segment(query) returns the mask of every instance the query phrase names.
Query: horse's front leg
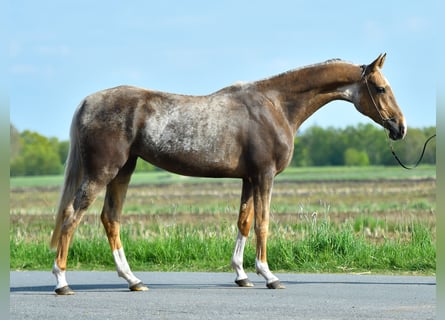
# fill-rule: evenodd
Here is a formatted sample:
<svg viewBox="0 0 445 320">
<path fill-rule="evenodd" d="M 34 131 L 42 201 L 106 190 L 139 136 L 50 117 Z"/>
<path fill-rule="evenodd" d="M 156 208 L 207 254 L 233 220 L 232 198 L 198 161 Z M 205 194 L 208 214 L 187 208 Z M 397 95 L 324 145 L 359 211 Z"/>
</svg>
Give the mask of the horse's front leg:
<svg viewBox="0 0 445 320">
<path fill-rule="evenodd" d="M 273 177 L 269 179 L 260 179 L 259 183 L 255 186 L 254 191 L 255 224 L 255 231 L 257 244 L 256 249 L 256 257 L 255 266 L 257 274 L 262 275 L 266 280 L 266 286 L 271 289 L 282 289 L 286 287 L 281 284 L 280 280 L 270 271 L 267 261 L 267 243 L 269 220 L 270 206 L 273 182 Z"/>
<path fill-rule="evenodd" d="M 244 270 L 243 265 L 243 260 L 244 250 L 246 242 L 250 229 L 253 218 L 254 209 L 253 206 L 253 193 L 252 184 L 247 180 L 243 180 L 243 187 L 242 192 L 240 209 L 238 221 L 238 235 L 236 241 L 231 263 L 236 273 L 236 277 L 235 282 L 238 286 L 243 287 L 253 287 L 253 283 L 249 280 L 247 275 Z"/>
</svg>

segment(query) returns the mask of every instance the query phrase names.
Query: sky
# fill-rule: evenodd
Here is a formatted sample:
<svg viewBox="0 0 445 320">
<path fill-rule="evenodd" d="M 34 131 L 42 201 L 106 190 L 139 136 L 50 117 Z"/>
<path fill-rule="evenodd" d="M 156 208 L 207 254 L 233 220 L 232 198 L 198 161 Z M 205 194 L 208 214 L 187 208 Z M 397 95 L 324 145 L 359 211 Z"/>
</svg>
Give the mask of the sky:
<svg viewBox="0 0 445 320">
<path fill-rule="evenodd" d="M 300 0 L 172 1 L 168 0 L 158 1 L 89 1 L 16 0 L 9 3 L 8 64 L 7 68 L 10 106 L 10 121 L 19 131 L 32 130 L 49 137 L 67 140 L 73 113 L 82 99 L 93 92 L 123 84 L 127 84 L 168 92 L 195 95 L 209 94 L 238 81 L 255 81 L 292 69 L 338 57 L 356 64 L 369 64 L 381 53 L 386 52 L 387 56 L 383 71 L 391 86 L 410 127 L 434 126 L 436 122 L 436 52 L 443 51 L 444 41 L 436 36 L 439 12 L 444 12 L 443 1 L 340 1 Z M 333 102 L 318 111 L 301 126 L 301 131 L 312 125 L 340 127 L 373 122 L 356 111 L 352 104 L 345 102 Z"/>
</svg>

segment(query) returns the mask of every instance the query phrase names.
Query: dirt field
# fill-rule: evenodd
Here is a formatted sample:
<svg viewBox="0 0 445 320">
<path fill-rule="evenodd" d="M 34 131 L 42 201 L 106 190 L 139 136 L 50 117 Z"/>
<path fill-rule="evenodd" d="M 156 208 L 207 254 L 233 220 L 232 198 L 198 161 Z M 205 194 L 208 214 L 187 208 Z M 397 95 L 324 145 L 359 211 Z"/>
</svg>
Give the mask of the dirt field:
<svg viewBox="0 0 445 320">
<path fill-rule="evenodd" d="M 436 198 L 436 180 L 428 179 L 389 180 L 377 181 L 353 181 L 275 182 L 271 210 L 271 222 L 296 223 L 314 218 L 314 213 L 320 218 L 326 218 L 333 222 L 340 223 L 363 216 L 367 216 L 390 223 L 406 223 L 419 221 L 432 226 L 435 225 Z M 198 223 L 216 223 L 223 221 L 236 223 L 241 187 L 241 182 L 215 180 L 214 183 L 197 183 L 130 186 L 124 208 L 122 223 L 134 222 L 181 223 L 193 224 Z M 11 223 L 34 224 L 52 224 L 60 188 L 30 187 L 12 189 L 10 193 Z M 103 201 L 103 193 L 84 218 L 84 223 L 100 223 L 99 215 Z"/>
</svg>

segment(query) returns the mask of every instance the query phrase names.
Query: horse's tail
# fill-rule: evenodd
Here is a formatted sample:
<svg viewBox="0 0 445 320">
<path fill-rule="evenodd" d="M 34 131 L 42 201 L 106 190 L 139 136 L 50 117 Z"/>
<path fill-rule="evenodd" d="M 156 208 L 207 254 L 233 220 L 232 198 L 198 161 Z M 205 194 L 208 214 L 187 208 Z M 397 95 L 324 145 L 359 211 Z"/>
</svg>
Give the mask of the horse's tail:
<svg viewBox="0 0 445 320">
<path fill-rule="evenodd" d="M 57 247 L 65 215 L 65 211 L 68 206 L 74 199 L 76 193 L 81 183 L 83 176 L 83 172 L 79 141 L 79 131 L 77 127 L 79 112 L 81 108 L 85 103 L 85 101 L 83 101 L 73 117 L 70 132 L 70 147 L 65 167 L 64 183 L 62 188 L 58 206 L 54 230 L 51 237 L 50 247 L 53 249 Z"/>
</svg>

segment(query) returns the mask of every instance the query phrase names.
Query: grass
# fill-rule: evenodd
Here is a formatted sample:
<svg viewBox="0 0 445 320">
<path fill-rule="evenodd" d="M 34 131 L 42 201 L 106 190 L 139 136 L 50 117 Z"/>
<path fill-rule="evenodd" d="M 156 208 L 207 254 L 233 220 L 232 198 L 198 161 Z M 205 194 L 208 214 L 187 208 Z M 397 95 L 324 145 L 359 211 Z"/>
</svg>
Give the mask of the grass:
<svg viewBox="0 0 445 320">
<path fill-rule="evenodd" d="M 436 167 L 431 165 L 424 165 L 412 170 L 404 170 L 400 167 L 369 166 L 363 167 L 329 167 L 289 167 L 282 174 L 277 177 L 277 181 L 315 181 L 326 180 L 330 181 L 335 180 L 373 180 L 384 179 L 382 180 L 396 179 L 432 178 L 436 176 Z M 132 176 L 131 185 L 140 185 L 182 183 L 200 183 L 212 181 L 216 179 L 206 178 L 185 177 L 164 171 L 153 171 L 144 173 L 137 173 Z M 63 175 L 54 175 L 51 176 L 10 177 L 10 188 L 42 187 L 57 187 L 63 184 Z M 221 181 L 232 181 L 232 179 L 217 179 Z"/>
<path fill-rule="evenodd" d="M 300 272 L 368 272 L 434 274 L 436 257 L 435 202 L 435 167 L 423 167 L 419 170 L 406 171 L 399 168 L 368 167 L 362 168 L 290 168 L 278 178 L 274 188 L 268 249 L 269 265 L 273 271 Z M 239 180 L 186 178 L 162 172 L 134 174 L 127 198 L 122 219 L 122 239 L 129 263 L 134 270 L 155 271 L 231 271 L 230 260 L 237 232 L 236 224 L 241 184 Z M 47 247 L 54 222 L 54 211 L 62 178 L 58 177 L 11 178 L 10 201 L 10 268 L 16 270 L 50 270 L 55 254 Z M 69 254 L 68 265 L 69 270 L 115 270 L 109 246 L 99 217 L 103 193 L 86 216 L 76 232 Z M 255 256 L 255 237 L 252 233 L 247 246 L 244 259 L 246 270 L 253 271 Z"/>
<path fill-rule="evenodd" d="M 299 272 L 380 272 L 433 274 L 435 270 L 435 244 L 431 230 L 418 222 L 408 226 L 382 226 L 385 230 L 396 229 L 402 236 L 396 239 L 382 237 L 380 241 L 368 241 L 364 220 L 359 220 L 349 223 L 345 223 L 339 226 L 325 220 L 292 225 L 271 224 L 271 235 L 268 244 L 269 266 L 276 271 Z M 234 224 L 224 223 L 217 225 L 192 225 L 188 224 L 172 225 L 155 224 L 151 225 L 133 224 L 123 229 L 122 238 L 129 262 L 134 270 L 157 271 L 230 271 L 230 260 L 237 231 Z M 101 226 L 87 225 L 79 229 L 69 252 L 69 269 L 92 270 L 115 270 L 107 240 Z M 55 254 L 49 250 L 47 243 L 50 229 L 46 229 L 38 235 L 33 232 L 28 235 L 26 228 L 13 227 L 10 232 L 11 269 L 24 270 L 48 269 L 51 265 Z M 248 271 L 253 271 L 255 256 L 253 238 L 252 236 L 245 251 L 245 265 Z"/>
</svg>

